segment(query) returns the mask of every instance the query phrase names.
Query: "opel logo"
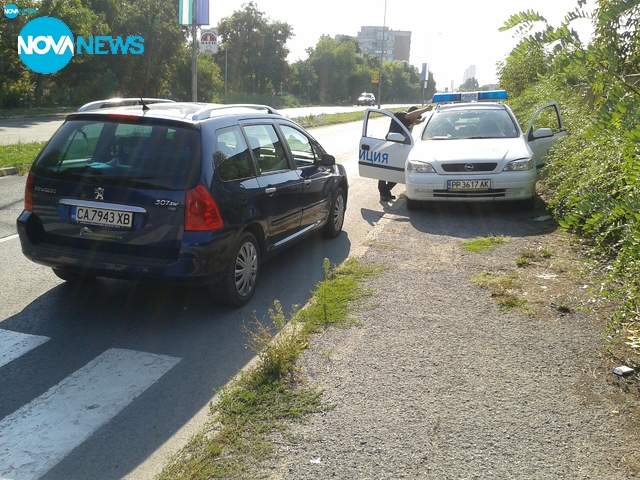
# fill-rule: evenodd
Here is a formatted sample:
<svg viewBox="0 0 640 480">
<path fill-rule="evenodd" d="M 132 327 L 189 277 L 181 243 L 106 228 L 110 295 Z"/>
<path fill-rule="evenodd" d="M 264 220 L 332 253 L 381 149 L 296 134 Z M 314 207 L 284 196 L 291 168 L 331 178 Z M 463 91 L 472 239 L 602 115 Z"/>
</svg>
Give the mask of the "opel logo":
<svg viewBox="0 0 640 480">
<path fill-rule="evenodd" d="M 104 200 L 104 188 L 102 187 L 96 187 L 94 191 L 96 200 Z"/>
<path fill-rule="evenodd" d="M 465 171 L 469 172 L 473 171 L 474 167 L 473 164 L 465 164 L 464 168 L 465 170 Z"/>
</svg>

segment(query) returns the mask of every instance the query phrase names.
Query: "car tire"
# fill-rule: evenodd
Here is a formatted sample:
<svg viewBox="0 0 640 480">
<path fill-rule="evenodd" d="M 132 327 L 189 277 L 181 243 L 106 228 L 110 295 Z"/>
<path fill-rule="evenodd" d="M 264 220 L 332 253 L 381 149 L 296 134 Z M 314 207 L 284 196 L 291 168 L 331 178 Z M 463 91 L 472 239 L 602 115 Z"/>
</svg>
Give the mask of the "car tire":
<svg viewBox="0 0 640 480">
<path fill-rule="evenodd" d="M 346 208 L 346 197 L 343 189 L 340 186 L 335 192 L 332 200 L 328 217 L 322 231 L 323 235 L 327 238 L 336 238 L 341 232 L 343 227 Z"/>
<path fill-rule="evenodd" d="M 407 210 L 412 210 L 410 211 L 416 210 L 420 208 L 421 202 L 416 200 L 413 200 L 407 197 L 406 198 L 406 204 Z"/>
<path fill-rule="evenodd" d="M 58 268 L 52 268 L 54 274 L 59 278 L 69 283 L 77 284 L 89 282 L 95 279 L 96 276 L 89 275 L 72 272 L 62 269 Z"/>
<path fill-rule="evenodd" d="M 252 297 L 256 289 L 260 272 L 260 251 L 258 243 L 254 235 L 249 232 L 244 232 L 241 236 L 234 249 L 225 276 L 221 282 L 221 292 L 224 296 L 220 298 L 221 302 L 230 306 L 239 307 L 245 305 Z"/>
</svg>

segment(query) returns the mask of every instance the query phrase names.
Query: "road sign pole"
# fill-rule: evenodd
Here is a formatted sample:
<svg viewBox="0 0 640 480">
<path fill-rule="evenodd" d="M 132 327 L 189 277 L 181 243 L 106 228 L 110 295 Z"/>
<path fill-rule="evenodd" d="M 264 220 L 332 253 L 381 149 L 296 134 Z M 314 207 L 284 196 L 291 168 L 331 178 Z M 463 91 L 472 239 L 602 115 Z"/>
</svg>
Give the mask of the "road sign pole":
<svg viewBox="0 0 640 480">
<path fill-rule="evenodd" d="M 192 50 L 192 80 L 191 84 L 192 90 L 192 101 L 197 102 L 197 35 L 197 15 L 196 8 L 197 2 L 196 0 L 192 0 L 192 43 L 193 41 Z"/>
<path fill-rule="evenodd" d="M 382 44 L 380 62 L 380 70 L 378 78 L 378 109 L 382 108 L 381 107 L 381 94 L 382 74 L 382 70 L 384 58 L 385 36 L 386 22 L 386 18 L 387 0 L 385 0 L 384 15 L 383 21 L 382 38 Z"/>
</svg>

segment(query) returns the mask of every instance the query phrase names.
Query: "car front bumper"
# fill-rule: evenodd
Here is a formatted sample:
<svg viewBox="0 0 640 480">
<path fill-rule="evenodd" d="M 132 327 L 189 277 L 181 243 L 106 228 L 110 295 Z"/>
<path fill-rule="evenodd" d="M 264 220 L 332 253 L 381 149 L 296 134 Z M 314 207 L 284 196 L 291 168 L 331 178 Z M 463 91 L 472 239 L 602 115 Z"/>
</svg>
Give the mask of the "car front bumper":
<svg viewBox="0 0 640 480">
<path fill-rule="evenodd" d="M 521 172 L 504 172 L 499 175 L 483 175 L 475 176 L 445 175 L 407 172 L 405 176 L 406 194 L 409 199 L 423 201 L 477 201 L 481 202 L 494 201 L 526 200 L 534 197 L 536 180 L 534 176 L 535 172 L 530 170 Z M 491 189 L 479 190 L 454 191 L 447 189 L 448 180 L 460 180 L 491 179 Z"/>
</svg>

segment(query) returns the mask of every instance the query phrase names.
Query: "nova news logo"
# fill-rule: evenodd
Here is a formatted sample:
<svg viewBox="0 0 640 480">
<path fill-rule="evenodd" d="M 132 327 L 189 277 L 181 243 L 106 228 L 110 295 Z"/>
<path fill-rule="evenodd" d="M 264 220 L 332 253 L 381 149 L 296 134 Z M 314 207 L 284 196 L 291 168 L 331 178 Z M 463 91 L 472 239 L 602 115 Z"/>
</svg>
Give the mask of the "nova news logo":
<svg viewBox="0 0 640 480">
<path fill-rule="evenodd" d="M 42 74 L 50 74 L 59 71 L 67 65 L 75 54 L 142 54 L 144 50 L 144 39 L 140 36 L 117 37 L 103 36 L 77 37 L 75 41 L 72 32 L 66 24 L 59 19 L 44 16 L 36 18 L 28 22 L 22 29 L 18 37 L 18 54 L 23 63 L 34 72 Z"/>
<path fill-rule="evenodd" d="M 36 14 L 38 9 L 34 8 L 26 8 L 20 9 L 17 5 L 13 4 L 9 4 L 4 7 L 4 14 L 7 18 L 12 19 L 16 17 L 21 14 Z"/>
</svg>

